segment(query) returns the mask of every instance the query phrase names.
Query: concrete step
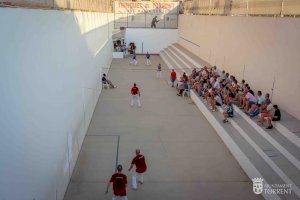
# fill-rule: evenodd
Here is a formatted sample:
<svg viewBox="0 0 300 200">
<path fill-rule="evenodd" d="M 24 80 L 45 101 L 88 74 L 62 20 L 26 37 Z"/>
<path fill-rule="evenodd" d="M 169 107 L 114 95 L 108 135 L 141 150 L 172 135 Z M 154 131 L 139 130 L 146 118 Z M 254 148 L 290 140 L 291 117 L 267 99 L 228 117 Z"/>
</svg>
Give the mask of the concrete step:
<svg viewBox="0 0 300 200">
<path fill-rule="evenodd" d="M 171 69 L 175 69 L 176 73 L 177 73 L 178 77 L 182 75 L 184 71 L 179 68 L 174 61 L 174 60 L 169 53 L 164 50 L 163 50 L 160 55 L 164 61 L 168 66 Z"/>
<path fill-rule="evenodd" d="M 167 52 L 171 58 L 177 66 L 188 74 L 190 74 L 192 71 L 192 69 L 188 64 L 184 63 L 185 62 L 181 60 L 179 56 L 177 56 L 175 52 L 174 54 L 173 51 L 168 48 L 167 49 L 166 47 L 165 52 Z"/>
<path fill-rule="evenodd" d="M 193 53 L 183 47 L 177 43 L 176 43 L 171 46 L 175 48 L 178 50 L 178 51 L 186 55 L 195 62 L 195 65 L 199 67 L 199 66 L 203 66 L 212 67 L 212 65 L 206 61 L 200 58 Z"/>
<path fill-rule="evenodd" d="M 186 65 L 191 66 L 193 67 L 191 68 L 194 68 L 198 66 L 194 66 L 192 62 L 190 60 L 183 56 L 178 57 L 186 63 Z M 179 55 L 180 55 L 180 52 L 177 50 L 178 49 L 172 46 L 169 46 L 168 49 L 172 51 L 174 54 Z"/>
</svg>

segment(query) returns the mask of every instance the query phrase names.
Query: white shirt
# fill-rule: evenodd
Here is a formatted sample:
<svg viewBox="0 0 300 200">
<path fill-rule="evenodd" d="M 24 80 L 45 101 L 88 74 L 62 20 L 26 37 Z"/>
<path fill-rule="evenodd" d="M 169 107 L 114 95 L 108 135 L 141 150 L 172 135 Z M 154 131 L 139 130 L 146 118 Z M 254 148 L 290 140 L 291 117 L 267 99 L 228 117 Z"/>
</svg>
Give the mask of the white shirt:
<svg viewBox="0 0 300 200">
<path fill-rule="evenodd" d="M 254 102 L 256 102 L 256 98 L 249 92 L 248 92 L 245 97 L 246 97 L 247 100 Z"/>
<path fill-rule="evenodd" d="M 261 95 L 262 96 L 258 96 L 257 100 L 258 98 L 258 104 L 263 104 L 265 100 L 265 97 Z"/>
<path fill-rule="evenodd" d="M 213 87 L 216 89 L 220 89 L 220 83 L 221 82 L 217 81 L 215 82 Z"/>
<path fill-rule="evenodd" d="M 216 71 L 216 75 L 220 77 L 222 76 L 222 71 L 221 70 L 217 68 Z"/>
<path fill-rule="evenodd" d="M 220 96 L 218 95 L 216 95 L 215 98 L 216 102 L 218 102 L 221 106 L 222 104 L 222 100 Z"/>
</svg>

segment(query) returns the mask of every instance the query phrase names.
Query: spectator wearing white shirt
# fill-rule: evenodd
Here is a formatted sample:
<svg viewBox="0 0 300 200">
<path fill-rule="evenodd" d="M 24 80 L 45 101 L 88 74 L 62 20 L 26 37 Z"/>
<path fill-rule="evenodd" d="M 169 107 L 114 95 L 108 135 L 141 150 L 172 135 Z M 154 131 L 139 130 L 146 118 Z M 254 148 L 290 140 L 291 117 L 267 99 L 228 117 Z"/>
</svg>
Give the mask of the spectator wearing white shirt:
<svg viewBox="0 0 300 200">
<path fill-rule="evenodd" d="M 214 87 L 217 91 L 218 90 L 221 88 L 220 84 L 220 80 L 218 77 L 213 86 L 213 89 Z"/>
<path fill-rule="evenodd" d="M 258 91 L 257 94 L 257 102 L 258 106 L 260 106 L 264 103 L 265 99 L 265 97 L 263 96 L 261 91 Z"/>
<path fill-rule="evenodd" d="M 216 75 L 219 77 L 221 77 L 222 73 L 222 71 L 218 68 L 215 66 L 214 65 L 213 70 L 214 70 Z"/>
</svg>

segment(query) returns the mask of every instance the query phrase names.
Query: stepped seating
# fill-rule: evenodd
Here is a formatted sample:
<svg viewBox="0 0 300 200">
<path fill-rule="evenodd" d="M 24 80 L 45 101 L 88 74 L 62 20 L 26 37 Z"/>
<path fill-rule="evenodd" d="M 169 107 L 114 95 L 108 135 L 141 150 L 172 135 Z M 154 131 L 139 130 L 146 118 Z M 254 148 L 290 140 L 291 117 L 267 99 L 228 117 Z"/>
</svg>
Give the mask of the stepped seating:
<svg viewBox="0 0 300 200">
<path fill-rule="evenodd" d="M 274 129 L 270 130 L 266 130 L 255 123 L 255 121 L 248 117 L 242 110 L 235 106 L 235 116 L 231 119 L 229 123 L 224 124 L 222 121 L 222 111 L 220 107 L 218 112 L 211 112 L 207 105 L 203 100 L 195 91 L 191 91 L 191 98 L 202 113 L 216 131 L 227 147 L 231 152 L 250 179 L 257 178 L 264 178 L 264 184 L 291 184 L 292 194 L 271 194 L 264 192 L 261 194 L 267 199 L 300 199 L 300 121 L 282 110 L 282 121 L 274 123 Z M 160 55 L 166 64 L 171 69 L 175 69 L 177 73 L 181 75 L 184 71 L 189 75 L 194 67 L 206 66 L 210 67 L 211 65 L 187 50 L 178 44 L 173 44 L 162 51 Z"/>
</svg>

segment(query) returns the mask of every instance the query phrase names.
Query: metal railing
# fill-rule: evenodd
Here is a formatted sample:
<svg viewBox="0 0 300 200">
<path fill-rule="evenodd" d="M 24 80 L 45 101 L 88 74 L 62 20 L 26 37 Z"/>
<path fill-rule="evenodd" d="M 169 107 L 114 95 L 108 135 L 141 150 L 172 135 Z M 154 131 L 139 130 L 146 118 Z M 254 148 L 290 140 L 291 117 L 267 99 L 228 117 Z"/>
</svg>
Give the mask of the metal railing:
<svg viewBox="0 0 300 200">
<path fill-rule="evenodd" d="M 83 11 L 102 12 L 112 12 L 112 4 L 113 0 L 0 0 L 0 6 L 5 7 L 21 7 L 28 8 L 45 9 L 49 9 L 68 10 L 79 10 Z"/>
<path fill-rule="evenodd" d="M 114 22 L 114 26 L 117 30 L 118 29 L 122 27 L 135 28 L 159 28 L 176 29 L 178 26 L 178 14 L 157 14 L 141 13 L 137 14 L 121 13 L 114 13 L 115 18 Z M 159 20 L 155 25 L 155 27 L 152 26 L 152 21 L 155 16 Z"/>
<path fill-rule="evenodd" d="M 300 17 L 300 0 L 188 0 L 184 2 L 184 14 L 205 15 L 217 15 L 240 16 L 238 15 L 247 16 L 268 16 L 283 17 L 287 16 Z"/>
<path fill-rule="evenodd" d="M 178 24 L 179 2 L 168 2 L 158 1 L 154 2 L 150 1 L 141 1 L 137 2 L 129 1 L 114 1 L 114 22 L 115 28 L 127 27 L 144 28 L 178 28 Z"/>
</svg>

